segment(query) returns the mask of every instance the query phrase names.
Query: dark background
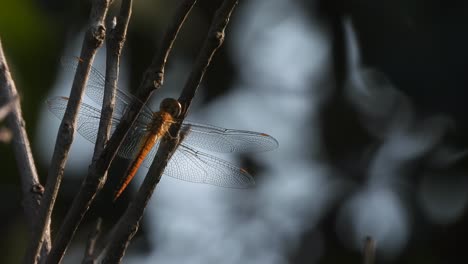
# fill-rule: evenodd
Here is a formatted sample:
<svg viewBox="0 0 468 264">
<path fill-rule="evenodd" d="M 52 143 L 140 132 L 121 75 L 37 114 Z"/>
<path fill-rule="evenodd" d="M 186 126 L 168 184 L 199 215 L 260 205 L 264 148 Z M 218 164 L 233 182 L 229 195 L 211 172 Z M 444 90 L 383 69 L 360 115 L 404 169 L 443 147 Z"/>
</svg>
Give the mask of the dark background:
<svg viewBox="0 0 468 264">
<path fill-rule="evenodd" d="M 358 40 L 363 64 L 384 74 L 409 99 L 419 119 L 442 113 L 453 119 L 453 128 L 444 136 L 443 143 L 464 150 L 467 145 L 465 114 L 467 110 L 468 60 L 468 3 L 464 1 L 419 0 L 399 1 L 337 1 L 292 1 L 300 6 L 309 18 L 308 22 L 321 27 L 329 34 L 331 51 L 330 74 L 324 80 L 335 84 L 323 106 L 320 118 L 323 146 L 321 156 L 343 175 L 363 185 L 367 182 L 362 167 L 356 165 L 359 156 L 382 142 L 363 126 L 358 113 L 347 99 L 344 91 L 349 70 L 349 59 L 343 22 L 345 18 L 350 18 Z M 78 31 L 85 25 L 89 9 L 89 1 L 75 1 L 71 3 L 56 0 L 18 1 L 8 0 L 0 4 L 0 37 L 19 92 L 30 140 L 35 143 L 37 113 L 56 77 L 57 63 L 62 55 L 67 35 Z M 468 243 L 466 210 L 449 223 L 436 223 L 427 218 L 418 206 L 414 192 L 420 183 L 422 175 L 430 165 L 425 157 L 432 155 L 430 149 L 425 156 L 414 162 L 408 175 L 403 201 L 411 211 L 412 232 L 404 248 L 395 256 L 378 258 L 377 263 L 465 263 L 468 259 L 464 245 Z M 0 216 L 0 254 L 6 262 L 16 262 L 24 252 L 28 236 L 22 212 L 19 179 L 12 150 L 8 144 L 0 144 L 0 151 Z M 145 5 L 136 3 L 124 52 L 130 54 L 130 87 L 136 87 L 144 69 L 148 64 L 178 1 L 154 1 Z M 342 196 L 311 231 L 301 234 L 297 248 L 288 253 L 289 263 L 314 263 L 315 258 L 313 234 L 319 229 L 324 237 L 323 252 L 317 263 L 362 263 L 361 253 L 344 245 L 337 236 L 335 226 L 339 204 L 352 197 L 352 192 Z M 214 12 L 220 1 L 199 1 L 183 28 L 173 53 L 192 61 L 198 52 Z M 199 99 L 204 103 L 210 103 L 229 91 L 238 76 L 238 70 L 227 53 L 231 42 L 227 42 L 217 53 L 204 81 L 204 92 Z M 71 201 L 72 193 L 61 193 L 54 219 L 60 219 Z M 456 171 L 466 175 L 466 161 L 462 158 L 437 170 L 444 171 Z M 89 215 L 90 220 L 104 209 L 108 220 L 124 208 L 123 201 L 121 207 L 108 211 L 105 206 L 94 208 Z M 47 164 L 37 164 L 42 182 L 47 172 Z M 452 180 L 450 172 L 437 179 L 440 185 Z M 64 188 L 68 190 L 80 183 L 64 180 Z M 112 12 L 116 12 L 118 5 L 114 3 Z M 247 1 L 240 1 L 241 8 Z M 238 18 L 235 12 L 232 21 Z M 289 142 L 279 142 L 285 146 Z M 169 60 L 169 68 L 173 66 Z M 145 250 L 153 250 L 147 246 Z"/>
</svg>

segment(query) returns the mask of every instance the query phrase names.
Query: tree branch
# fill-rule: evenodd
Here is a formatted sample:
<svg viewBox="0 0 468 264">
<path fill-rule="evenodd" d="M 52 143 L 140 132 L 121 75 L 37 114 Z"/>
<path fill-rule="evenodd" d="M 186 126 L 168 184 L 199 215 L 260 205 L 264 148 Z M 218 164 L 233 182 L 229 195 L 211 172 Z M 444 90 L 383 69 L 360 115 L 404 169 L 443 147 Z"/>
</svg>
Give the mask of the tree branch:
<svg viewBox="0 0 468 264">
<path fill-rule="evenodd" d="M 145 103 L 151 95 L 153 91 L 160 88 L 164 82 L 164 78 L 165 66 L 169 55 L 172 50 L 173 44 L 182 26 L 196 2 L 196 0 L 184 0 L 178 7 L 163 36 L 162 42 L 157 54 L 154 57 L 151 64 L 145 72 L 136 95 L 139 100 Z"/>
<path fill-rule="evenodd" d="M 183 24 L 194 5 L 197 0 L 184 0 L 178 7 L 171 21 L 164 34 L 161 45 L 151 64 L 146 71 L 141 82 L 136 95 L 140 102 L 146 103 L 153 92 L 161 87 L 164 81 L 164 73 L 167 59 L 172 49 L 173 44 Z M 117 127 L 100 157 L 100 162 L 92 165 L 90 174 L 103 175 L 108 169 L 110 164 L 115 156 L 117 151 L 126 135 L 126 134 L 137 118 L 143 106 L 141 103 L 135 102 L 134 104 L 130 105 L 128 110 Z"/>
<path fill-rule="evenodd" d="M 96 250 L 96 245 L 102 230 L 101 231 L 102 219 L 98 218 L 94 227 L 88 238 L 84 259 L 83 258 L 82 264 L 93 264 L 97 263 L 97 255 L 95 254 Z"/>
<path fill-rule="evenodd" d="M 373 264 L 375 260 L 375 255 L 376 245 L 375 241 L 372 237 L 368 236 L 365 239 L 364 243 L 363 258 L 364 261 L 362 262 L 365 264 Z"/>
<path fill-rule="evenodd" d="M 79 64 L 75 76 L 71 90 L 67 108 L 59 128 L 55 147 L 49 170 L 45 192 L 41 204 L 39 217 L 35 229 L 36 233 L 32 237 L 30 244 L 25 257 L 25 263 L 35 263 L 41 245 L 45 234 L 45 227 L 49 225 L 52 212 L 61 182 L 70 147 L 74 136 L 74 129 L 77 119 L 77 115 L 87 80 L 91 65 L 98 48 L 103 44 L 105 34 L 104 19 L 107 12 L 110 0 L 93 0 L 90 17 L 89 26 L 84 39 L 81 52 L 80 57 L 84 62 Z M 53 255 L 52 260 L 56 260 Z M 54 252 L 53 247 L 51 252 Z"/>
<path fill-rule="evenodd" d="M 179 98 L 179 101 L 182 105 L 183 109 L 181 117 L 185 118 L 192 100 L 210 63 L 212 58 L 217 50 L 222 44 L 224 42 L 225 30 L 231 15 L 239 0 L 225 0 L 220 8 L 216 12 L 215 17 L 210 27 L 208 35 L 196 60 L 193 70 L 190 75 Z"/>
<path fill-rule="evenodd" d="M 137 194 L 117 224 L 113 231 L 109 240 L 110 244 L 102 263 L 120 263 L 131 240 L 138 229 L 140 221 L 148 202 L 151 197 L 156 186 L 159 182 L 166 166 L 170 158 L 175 151 L 180 141 L 177 137 L 171 137 L 165 136 L 162 141 L 155 158 Z M 181 124 L 186 115 L 192 100 L 209 65 L 213 56 L 224 40 L 225 29 L 229 21 L 231 14 L 238 2 L 237 0 L 225 0 L 222 5 L 217 11 L 207 37 L 196 61 L 193 69 L 180 96 L 179 100 L 183 105 L 183 110 L 177 123 L 171 126 L 170 131 L 170 135 L 178 135 L 181 127 Z M 181 136 L 185 136 L 185 131 L 182 131 Z"/>
<path fill-rule="evenodd" d="M 78 194 L 75 198 L 58 233 L 51 255 L 54 254 L 54 259 L 59 260 L 58 256 L 62 256 L 81 221 L 94 199 L 96 194 L 102 187 L 105 183 L 108 169 L 129 129 L 136 119 L 143 105 L 136 103 L 129 106 L 129 110 L 122 119 L 118 126 L 98 158 L 93 161 L 89 168 L 88 173 Z M 163 82 L 165 64 L 168 56 L 171 50 L 180 28 L 194 5 L 195 0 L 186 0 L 178 7 L 171 23 L 167 29 L 163 39 L 161 47 L 152 64 L 146 72 L 139 88 L 140 94 L 139 98 L 141 102 L 146 102 L 154 90 L 160 87 Z M 122 2 L 124 8 L 125 1 Z"/>
<path fill-rule="evenodd" d="M 39 208 L 44 188 L 40 183 L 32 154 L 29 141 L 25 127 L 25 122 L 23 118 L 17 91 L 15 84 L 11 76 L 3 50 L 2 45 L 0 40 L 0 98 L 5 98 L 8 103 L 2 110 L 11 110 L 11 114 L 7 118 L 8 125 L 13 133 L 14 140 L 12 144 L 20 176 L 23 196 L 23 207 L 30 231 L 33 236 L 34 230 L 35 224 L 34 220 L 38 218 Z M 43 228 L 44 238 L 44 242 L 41 253 L 42 258 L 50 251 L 50 224 L 45 224 Z M 39 256 L 39 247 L 37 254 Z"/>
<path fill-rule="evenodd" d="M 106 72 L 105 76 L 106 80 L 105 85 L 100 122 L 93 158 L 94 161 L 99 157 L 103 150 L 105 145 L 109 139 L 110 133 L 112 116 L 115 104 L 115 97 L 119 75 L 119 69 L 121 53 L 126 37 L 127 30 L 131 15 L 132 0 L 124 0 L 121 4 L 120 13 L 118 19 L 114 17 L 111 22 L 110 31 L 106 37 L 106 45 L 107 49 L 106 58 Z"/>
<path fill-rule="evenodd" d="M 174 152 L 179 142 L 178 137 L 169 138 L 164 136 L 154 160 L 136 196 L 132 201 L 122 217 L 119 220 L 111 234 L 108 240 L 110 244 L 106 252 L 102 263 L 120 263 L 131 240 L 137 231 L 144 211 L 149 200 L 156 186 L 159 182 L 162 174 L 170 158 Z"/>
<path fill-rule="evenodd" d="M 178 7 L 174 15 L 163 36 L 162 42 L 157 54 L 154 57 L 151 64 L 145 72 L 136 95 L 140 102 L 146 103 L 153 92 L 161 87 L 164 81 L 164 73 L 167 60 L 179 32 L 188 15 L 196 2 L 196 0 L 184 0 Z M 92 165 L 90 174 L 103 175 L 108 169 L 110 164 L 115 156 L 117 151 L 126 135 L 126 134 L 137 118 L 143 106 L 141 103 L 135 102 L 134 104 L 130 105 L 128 110 L 117 127 L 114 133 L 110 139 L 100 158 L 100 162 Z"/>
<path fill-rule="evenodd" d="M 108 139 L 110 132 L 112 115 L 115 103 L 115 96 L 119 72 L 120 57 L 126 35 L 129 21 L 131 16 L 132 0 L 124 0 L 121 4 L 120 14 L 116 24 L 112 27 L 107 35 L 106 77 L 102 109 L 96 144 L 94 151 L 92 165 L 100 162 L 98 158 L 101 154 Z M 104 184 L 107 176 L 105 171 L 100 178 L 96 177 L 90 178 L 89 176 L 85 179 L 66 216 L 58 232 L 51 255 L 54 260 L 60 260 L 63 256 L 81 221 L 92 202 L 95 196 Z"/>
<path fill-rule="evenodd" d="M 101 46 L 104 41 L 106 31 L 104 23 L 109 7 L 113 0 L 93 0 L 90 18 L 90 26 L 85 37 L 80 57 L 81 63 L 78 64 L 77 69 L 77 76 L 80 72 L 80 69 L 84 68 L 86 72 L 82 75 L 84 81 L 79 83 L 79 97 L 81 102 L 81 100 L 91 66 L 98 48 Z M 77 228 L 67 232 L 67 225 L 70 221 L 70 211 L 74 208 L 71 208 L 67 214 L 58 232 L 51 251 L 47 259 L 47 263 L 56 263 L 60 262 Z M 105 142 L 106 137 L 101 136 L 110 133 L 106 131 L 106 127 L 110 126 L 110 119 L 106 119 L 107 122 L 101 122 L 99 127 L 100 139 L 98 139 L 99 143 L 95 149 L 95 153 L 101 151 L 101 147 Z M 113 95 L 109 96 L 108 93 L 115 89 L 116 81 L 110 80 L 106 76 L 106 97 L 109 97 L 104 100 L 106 104 L 108 99 L 113 100 Z M 72 91 L 67 107 L 67 111 L 73 98 L 73 90 L 77 77 L 75 74 L 75 79 L 73 84 Z M 74 205 L 82 189 L 88 185 L 87 181 L 85 180 L 82 185 L 80 191 L 73 201 Z M 78 222 L 76 228 L 84 215 L 84 212 L 80 217 L 76 217 Z M 113 78 L 117 79 L 118 75 L 118 71 L 115 75 L 109 75 Z M 96 191 L 87 193 L 92 196 L 96 195 Z M 64 119 L 68 116 L 65 111 Z M 76 111 L 75 114 L 75 121 L 76 119 Z"/>
</svg>

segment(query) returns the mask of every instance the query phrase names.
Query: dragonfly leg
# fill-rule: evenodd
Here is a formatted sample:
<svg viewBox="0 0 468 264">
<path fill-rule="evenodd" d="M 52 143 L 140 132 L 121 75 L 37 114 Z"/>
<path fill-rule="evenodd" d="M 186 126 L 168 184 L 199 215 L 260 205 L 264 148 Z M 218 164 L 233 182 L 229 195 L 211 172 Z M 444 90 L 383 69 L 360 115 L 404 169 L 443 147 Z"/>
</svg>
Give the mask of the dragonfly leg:
<svg viewBox="0 0 468 264">
<path fill-rule="evenodd" d="M 178 137 L 176 136 L 178 135 L 173 135 L 172 136 L 171 131 L 168 131 L 166 134 L 167 137 L 168 135 L 169 139 L 173 139 L 172 140 Z"/>
</svg>

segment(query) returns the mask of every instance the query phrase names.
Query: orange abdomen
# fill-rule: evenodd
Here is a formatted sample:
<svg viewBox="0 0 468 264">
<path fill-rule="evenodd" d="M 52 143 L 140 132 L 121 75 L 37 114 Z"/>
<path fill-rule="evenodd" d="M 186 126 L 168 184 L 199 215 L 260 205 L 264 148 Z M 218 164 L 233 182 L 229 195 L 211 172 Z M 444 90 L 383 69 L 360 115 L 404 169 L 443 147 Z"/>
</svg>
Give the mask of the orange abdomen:
<svg viewBox="0 0 468 264">
<path fill-rule="evenodd" d="M 142 142 L 140 149 L 135 159 L 130 166 L 128 170 L 127 175 L 123 180 L 119 188 L 114 196 L 114 201 L 120 196 L 134 177 L 139 168 L 146 157 L 151 150 L 154 145 L 160 138 L 166 134 L 170 126 L 173 122 L 172 117 L 168 114 L 164 112 L 157 112 L 154 120 L 152 124 L 149 124 L 150 131 Z"/>
</svg>

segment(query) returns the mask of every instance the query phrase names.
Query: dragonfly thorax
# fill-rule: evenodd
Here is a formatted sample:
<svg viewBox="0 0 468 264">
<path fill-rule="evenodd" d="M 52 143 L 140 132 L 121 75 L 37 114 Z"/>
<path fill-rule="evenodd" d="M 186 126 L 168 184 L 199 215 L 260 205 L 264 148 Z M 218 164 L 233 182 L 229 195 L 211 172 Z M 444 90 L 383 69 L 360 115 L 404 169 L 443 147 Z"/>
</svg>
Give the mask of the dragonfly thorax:
<svg viewBox="0 0 468 264">
<path fill-rule="evenodd" d="M 172 123 L 174 123 L 174 119 L 173 118 L 169 113 L 162 111 L 157 111 L 159 112 L 154 112 L 152 117 L 152 121 L 147 124 L 147 127 L 150 132 L 151 130 L 151 133 L 158 134 L 159 136 L 163 136 L 167 131 Z"/>
<path fill-rule="evenodd" d="M 170 98 L 166 98 L 161 102 L 160 107 L 160 111 L 153 113 L 151 122 L 147 124 L 147 128 L 152 134 L 156 134 L 160 137 L 164 136 L 167 132 L 172 124 L 175 122 L 175 118 L 177 118 L 180 113 L 181 109 L 181 105 L 177 100 Z"/>
</svg>

